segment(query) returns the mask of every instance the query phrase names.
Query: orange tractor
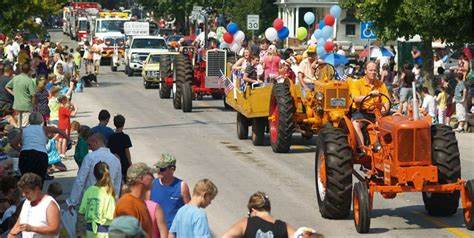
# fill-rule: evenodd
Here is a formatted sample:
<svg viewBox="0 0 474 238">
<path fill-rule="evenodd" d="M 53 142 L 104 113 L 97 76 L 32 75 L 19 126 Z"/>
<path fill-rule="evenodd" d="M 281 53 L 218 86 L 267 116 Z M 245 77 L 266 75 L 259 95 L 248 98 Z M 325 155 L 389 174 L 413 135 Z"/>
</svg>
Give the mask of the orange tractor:
<svg viewBox="0 0 474 238">
<path fill-rule="evenodd" d="M 374 195 L 377 191 L 384 199 L 394 199 L 398 193 L 409 192 L 422 192 L 423 201 L 428 214 L 435 216 L 448 216 L 456 213 L 461 198 L 466 228 L 470 230 L 474 230 L 473 211 L 474 189 L 474 180 L 464 181 L 461 176 L 460 154 L 456 138 L 452 128 L 442 125 L 432 125 L 430 117 L 418 117 L 416 98 L 414 100 L 412 109 L 409 115 L 396 114 L 383 116 L 381 112 L 383 107 L 382 99 L 388 97 L 382 94 L 366 96 L 358 106 L 360 110 L 364 110 L 375 115 L 375 120 L 358 119 L 357 121 L 363 124 L 364 142 L 359 145 L 356 141 L 356 134 L 349 115 L 345 116 L 339 128 L 325 128 L 320 131 L 315 163 L 315 172 L 316 194 L 320 212 L 323 217 L 333 219 L 341 219 L 349 216 L 352 202 L 356 230 L 360 233 L 368 233 L 370 228 L 370 215 L 373 205 Z M 373 102 L 369 108 L 362 107 L 369 101 Z M 352 186 L 353 175 L 358 181 Z"/>
</svg>

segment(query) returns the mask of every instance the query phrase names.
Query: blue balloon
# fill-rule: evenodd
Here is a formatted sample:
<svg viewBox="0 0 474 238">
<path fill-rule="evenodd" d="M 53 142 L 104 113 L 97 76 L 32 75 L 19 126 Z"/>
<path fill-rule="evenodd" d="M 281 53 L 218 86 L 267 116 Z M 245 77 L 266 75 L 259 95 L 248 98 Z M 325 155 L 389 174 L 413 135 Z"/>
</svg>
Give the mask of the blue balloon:
<svg viewBox="0 0 474 238">
<path fill-rule="evenodd" d="M 317 29 L 314 33 L 314 38 L 318 39 L 322 37 L 322 30 L 321 29 Z"/>
<path fill-rule="evenodd" d="M 287 27 L 283 27 L 282 30 L 281 28 L 279 32 L 278 30 L 278 38 L 283 41 L 284 40 L 289 36 L 289 29 Z"/>
<path fill-rule="evenodd" d="M 229 23 L 227 26 L 227 31 L 233 35 L 234 34 L 239 31 L 237 24 L 232 22 L 233 23 Z"/>
<path fill-rule="evenodd" d="M 323 28 L 325 25 L 324 20 L 320 20 L 319 25 L 319 29 L 323 29 Z"/>
<path fill-rule="evenodd" d="M 307 25 L 309 25 L 313 24 L 315 20 L 315 16 L 314 13 L 310 12 L 306 12 L 304 16 L 304 20 Z"/>
<path fill-rule="evenodd" d="M 317 53 L 319 57 L 320 58 L 324 58 L 324 57 L 327 53 L 324 48 L 324 46 L 320 45 L 318 45 L 317 49 Z"/>
<path fill-rule="evenodd" d="M 320 46 L 324 47 L 324 45 L 326 41 L 324 38 L 318 38 L 317 43 L 318 46 Z"/>
<path fill-rule="evenodd" d="M 335 18 L 339 18 L 341 13 L 341 8 L 337 5 L 333 5 L 330 9 L 330 15 L 334 16 Z"/>
<path fill-rule="evenodd" d="M 332 38 L 333 34 L 333 27 L 329 26 L 324 26 L 322 30 L 322 37 L 326 39 Z"/>
</svg>

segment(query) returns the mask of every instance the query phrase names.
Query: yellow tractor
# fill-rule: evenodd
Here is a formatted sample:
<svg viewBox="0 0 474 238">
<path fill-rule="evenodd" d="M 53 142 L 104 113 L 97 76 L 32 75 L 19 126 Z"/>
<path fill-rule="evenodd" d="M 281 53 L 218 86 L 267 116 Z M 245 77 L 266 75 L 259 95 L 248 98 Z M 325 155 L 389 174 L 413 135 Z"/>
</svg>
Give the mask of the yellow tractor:
<svg viewBox="0 0 474 238">
<path fill-rule="evenodd" d="M 243 91 L 237 87 L 238 83 L 234 82 L 234 90 L 229 93 L 226 98 L 226 103 L 237 111 L 237 133 L 239 139 L 248 139 L 248 127 L 252 125 L 252 140 L 254 145 L 264 145 L 264 139 L 265 131 L 269 131 L 270 137 L 270 143 L 274 152 L 281 153 L 289 152 L 293 133 L 299 132 L 306 138 L 310 138 L 322 128 L 326 126 L 332 126 L 337 127 L 339 123 L 348 112 L 351 104 L 351 100 L 349 96 L 349 84 L 345 82 L 335 80 L 335 72 L 334 67 L 328 64 L 320 64 L 316 70 L 316 80 L 314 82 L 314 89 L 305 93 L 305 97 L 302 96 L 301 85 L 294 82 L 287 78 L 278 78 L 271 83 L 261 87 L 254 88 L 249 86 Z"/>
</svg>

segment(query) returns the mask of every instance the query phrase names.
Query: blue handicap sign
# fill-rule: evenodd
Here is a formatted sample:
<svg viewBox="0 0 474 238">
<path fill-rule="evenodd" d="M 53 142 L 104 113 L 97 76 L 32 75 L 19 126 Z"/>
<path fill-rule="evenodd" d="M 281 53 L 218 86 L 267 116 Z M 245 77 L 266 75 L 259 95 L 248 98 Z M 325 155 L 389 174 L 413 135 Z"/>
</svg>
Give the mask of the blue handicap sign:
<svg viewBox="0 0 474 238">
<path fill-rule="evenodd" d="M 363 40 L 377 39 L 377 37 L 374 31 L 373 30 L 373 22 L 361 22 L 360 25 L 361 32 L 360 34 L 360 38 Z"/>
</svg>

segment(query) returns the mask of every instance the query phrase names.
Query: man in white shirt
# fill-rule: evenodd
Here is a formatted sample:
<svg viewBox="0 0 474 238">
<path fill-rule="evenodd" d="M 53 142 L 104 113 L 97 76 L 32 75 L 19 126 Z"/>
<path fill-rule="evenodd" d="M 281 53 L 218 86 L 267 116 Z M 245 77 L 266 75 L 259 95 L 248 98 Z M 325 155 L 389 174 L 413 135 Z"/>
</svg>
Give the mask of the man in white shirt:
<svg viewBox="0 0 474 238">
<path fill-rule="evenodd" d="M 435 98 L 431 95 L 430 96 L 428 88 L 424 87 L 423 86 L 421 94 L 423 98 L 423 102 L 421 107 L 422 111 L 426 113 L 433 118 L 433 122 L 437 122 L 434 120 L 436 120 L 437 110 Z"/>
<path fill-rule="evenodd" d="M 102 55 L 103 47 L 103 41 L 99 39 L 97 42 L 92 45 L 93 60 L 94 64 L 94 68 L 96 75 L 99 73 L 100 64 Z"/>
<path fill-rule="evenodd" d="M 99 162 L 104 162 L 108 164 L 111 177 L 114 184 L 115 193 L 117 198 L 119 197 L 121 190 L 121 185 L 122 177 L 120 160 L 117 156 L 111 153 L 109 149 L 105 147 L 104 139 L 103 135 L 99 133 L 96 133 L 88 138 L 87 142 L 92 152 L 86 155 L 80 168 L 71 191 L 71 194 L 67 202 L 69 209 L 76 207 L 80 204 L 84 191 L 89 187 L 96 183 L 96 179 L 93 173 L 94 171 L 94 166 Z"/>
</svg>

